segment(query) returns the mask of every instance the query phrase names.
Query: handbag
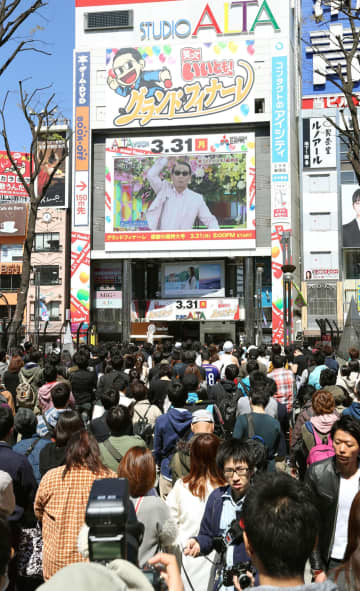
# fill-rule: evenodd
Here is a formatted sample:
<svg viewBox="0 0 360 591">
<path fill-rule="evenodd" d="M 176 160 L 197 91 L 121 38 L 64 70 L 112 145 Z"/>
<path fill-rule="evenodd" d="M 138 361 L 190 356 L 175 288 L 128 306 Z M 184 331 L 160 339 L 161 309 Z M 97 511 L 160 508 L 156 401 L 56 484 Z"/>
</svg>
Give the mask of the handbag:
<svg viewBox="0 0 360 591">
<path fill-rule="evenodd" d="M 35 527 L 29 528 L 22 528 L 20 533 L 17 557 L 17 572 L 19 576 L 30 577 L 42 577 L 43 573 L 42 568 L 42 555 L 43 543 L 41 529 L 39 523 Z"/>
</svg>

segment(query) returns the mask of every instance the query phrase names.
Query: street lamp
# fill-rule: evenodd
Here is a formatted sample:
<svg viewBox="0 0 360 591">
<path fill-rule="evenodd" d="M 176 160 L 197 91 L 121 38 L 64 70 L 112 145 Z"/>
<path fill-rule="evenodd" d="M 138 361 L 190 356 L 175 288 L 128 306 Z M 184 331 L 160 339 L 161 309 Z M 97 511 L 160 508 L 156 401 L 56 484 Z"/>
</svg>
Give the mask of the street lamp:
<svg viewBox="0 0 360 591">
<path fill-rule="evenodd" d="M 293 274 L 297 266 L 290 264 L 285 264 L 281 267 L 283 274 L 283 307 L 284 329 L 284 347 L 291 343 L 292 314 L 291 313 L 291 290 L 292 284 Z"/>
</svg>

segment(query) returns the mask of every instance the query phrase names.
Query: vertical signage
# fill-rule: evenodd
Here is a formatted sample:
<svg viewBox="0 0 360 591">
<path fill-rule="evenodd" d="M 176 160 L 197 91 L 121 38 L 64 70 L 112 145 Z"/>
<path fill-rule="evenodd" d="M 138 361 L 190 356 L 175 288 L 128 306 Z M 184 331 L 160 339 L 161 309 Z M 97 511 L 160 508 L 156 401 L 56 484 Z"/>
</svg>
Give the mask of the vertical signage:
<svg viewBox="0 0 360 591">
<path fill-rule="evenodd" d="M 289 152 L 289 137 L 290 131 L 289 120 L 288 69 L 288 58 L 285 52 L 286 43 L 279 40 L 274 43 L 272 62 L 272 107 L 271 130 L 271 152 L 272 162 L 271 171 L 272 175 L 271 192 L 271 221 L 272 243 L 272 320 L 273 342 L 284 343 L 283 302 L 282 266 L 283 258 L 281 240 L 283 233 L 291 231 L 291 194 Z"/>
<path fill-rule="evenodd" d="M 71 322 L 73 330 L 76 330 L 80 322 L 89 323 L 90 293 L 90 219 L 89 188 L 90 150 L 90 52 L 75 52 L 75 126 L 74 155 L 75 167 L 72 209 L 71 270 Z"/>
</svg>

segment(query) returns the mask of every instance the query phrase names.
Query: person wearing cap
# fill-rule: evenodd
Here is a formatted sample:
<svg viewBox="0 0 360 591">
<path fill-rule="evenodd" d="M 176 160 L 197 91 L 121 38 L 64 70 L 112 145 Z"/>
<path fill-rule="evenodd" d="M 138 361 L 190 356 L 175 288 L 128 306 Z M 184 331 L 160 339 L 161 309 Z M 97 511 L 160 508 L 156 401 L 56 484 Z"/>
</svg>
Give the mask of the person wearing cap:
<svg viewBox="0 0 360 591">
<path fill-rule="evenodd" d="M 17 432 L 21 434 L 21 440 L 13 446 L 13 451 L 21 454 L 27 457 L 32 467 L 36 481 L 39 484 L 41 477 L 39 466 L 40 460 L 39 458 L 41 450 L 49 443 L 49 439 L 40 438 L 40 437 L 37 433 L 37 418 L 32 410 L 25 408 L 20 408 L 14 418 L 14 425 Z"/>
<path fill-rule="evenodd" d="M 354 219 L 350 222 L 342 226 L 343 243 L 343 247 L 359 247 L 360 245 L 360 189 L 357 189 L 352 196 L 352 206 L 354 210 L 355 214 Z"/>
<path fill-rule="evenodd" d="M 223 349 L 223 353 L 219 359 L 212 364 L 217 367 L 220 372 L 220 377 L 223 379 L 225 376 L 225 369 L 227 365 L 234 364 L 239 367 L 239 362 L 237 358 L 233 355 L 234 345 L 230 340 L 224 342 Z"/>
<path fill-rule="evenodd" d="M 174 485 L 177 480 L 185 477 L 190 471 L 190 448 L 193 437 L 199 434 L 214 433 L 214 428 L 215 424 L 213 415 L 211 411 L 204 409 L 199 409 L 192 413 L 191 431 L 193 435 L 189 440 L 180 439 L 177 443 L 176 451 L 173 456 L 171 462 L 172 483 Z"/>
</svg>

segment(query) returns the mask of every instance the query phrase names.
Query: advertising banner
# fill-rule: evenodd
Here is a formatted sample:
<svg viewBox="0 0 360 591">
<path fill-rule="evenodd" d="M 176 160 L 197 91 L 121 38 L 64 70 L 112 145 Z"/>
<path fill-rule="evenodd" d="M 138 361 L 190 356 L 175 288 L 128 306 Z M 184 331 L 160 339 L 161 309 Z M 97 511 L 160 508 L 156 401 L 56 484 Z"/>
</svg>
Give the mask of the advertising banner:
<svg viewBox="0 0 360 591">
<path fill-rule="evenodd" d="M 271 196 L 272 259 L 272 320 L 273 342 L 284 343 L 283 306 L 283 291 L 282 276 L 283 254 L 281 241 L 284 233 L 291 231 L 291 192 L 289 150 L 289 137 L 290 133 L 289 120 L 288 58 L 286 54 L 286 43 L 279 38 L 273 45 L 272 70 L 272 103 L 271 136 L 272 171 Z"/>
<path fill-rule="evenodd" d="M 240 318 L 239 301 L 237 298 L 227 298 L 217 299 L 191 299 L 165 300 L 150 300 L 147 304 L 147 308 L 145 317 L 147 321 L 159 320 L 162 321 L 199 321 L 212 320 L 216 321 L 237 320 L 244 319 Z"/>
<path fill-rule="evenodd" d="M 20 203 L 15 204 L 11 203 L 0 203 L 0 241 L 2 237 L 9 238 L 10 236 L 23 237 L 26 235 L 27 216 L 27 205 Z"/>
<path fill-rule="evenodd" d="M 338 280 L 339 278 L 339 268 L 330 268 L 322 267 L 320 263 L 319 265 L 309 268 L 308 266 L 305 270 L 305 281 L 316 280 L 327 280 L 331 279 Z M 317 255 L 313 255 L 312 257 L 314 265 L 316 264 Z"/>
<path fill-rule="evenodd" d="M 360 248 L 360 232 L 359 228 L 360 218 L 360 187 L 357 185 L 349 185 L 342 185 L 342 242 L 344 248 Z"/>
<path fill-rule="evenodd" d="M 65 139 L 58 138 L 49 140 L 45 143 L 43 140 L 38 142 L 39 157 L 45 157 L 40 168 L 40 172 L 38 177 L 37 186 L 38 193 L 41 193 L 43 187 L 47 181 L 53 169 L 62 156 L 65 150 Z M 56 173 L 47 190 L 46 194 L 40 202 L 40 207 L 47 207 L 51 206 L 60 207 L 66 207 L 66 184 L 65 180 L 66 176 L 66 158 L 60 166 Z"/>
<path fill-rule="evenodd" d="M 226 37 L 222 41 L 211 43 L 202 43 L 196 39 L 190 39 L 183 45 L 172 43 L 106 49 L 106 126 L 120 128 L 131 126 L 168 126 L 172 124 L 180 125 L 184 123 L 188 125 L 212 123 L 239 123 L 254 113 L 254 99 L 252 95 L 255 77 L 254 68 L 255 40 L 242 38 L 230 39 Z"/>
<path fill-rule="evenodd" d="M 90 135 L 90 52 L 75 52 L 75 104 L 74 161 L 74 179 L 72 213 L 71 262 L 71 330 L 75 332 L 80 322 L 89 323 L 90 315 L 90 208 L 89 201 Z"/>
<path fill-rule="evenodd" d="M 102 309 L 104 308 L 109 309 L 122 309 L 122 291 L 110 290 L 103 290 L 101 291 L 95 291 L 95 307 Z"/>
<path fill-rule="evenodd" d="M 8 156 L 6 151 L 0 151 L 0 195 L 6 198 L 13 197 L 20 197 L 28 200 L 29 197 L 20 179 L 17 175 Z M 30 180 L 30 155 L 26 153 L 12 152 L 12 155 L 14 159 L 25 179 L 28 183 Z"/>
<path fill-rule="evenodd" d="M 128 250 L 130 242 L 132 250 L 143 250 L 146 242 L 151 242 L 151 250 L 166 250 L 171 246 L 171 250 L 189 247 L 195 243 L 198 247 L 211 248 L 211 243 L 229 248 L 232 240 L 237 248 L 255 248 L 255 139 L 253 133 L 226 135 L 219 134 L 192 136 L 169 136 L 128 139 L 107 139 L 106 146 L 105 245 L 107 250 Z"/>
<path fill-rule="evenodd" d="M 304 168 L 323 168 L 336 167 L 336 130 L 329 120 L 323 118 L 312 118 L 303 120 L 303 164 Z"/>
<path fill-rule="evenodd" d="M 223 264 L 219 263 L 209 263 L 199 262 L 165 264 L 163 267 L 163 278 L 162 293 L 163 297 L 180 297 L 189 295 L 195 297 L 198 295 L 207 295 L 211 294 L 220 297 L 225 297 L 223 270 Z"/>
</svg>

